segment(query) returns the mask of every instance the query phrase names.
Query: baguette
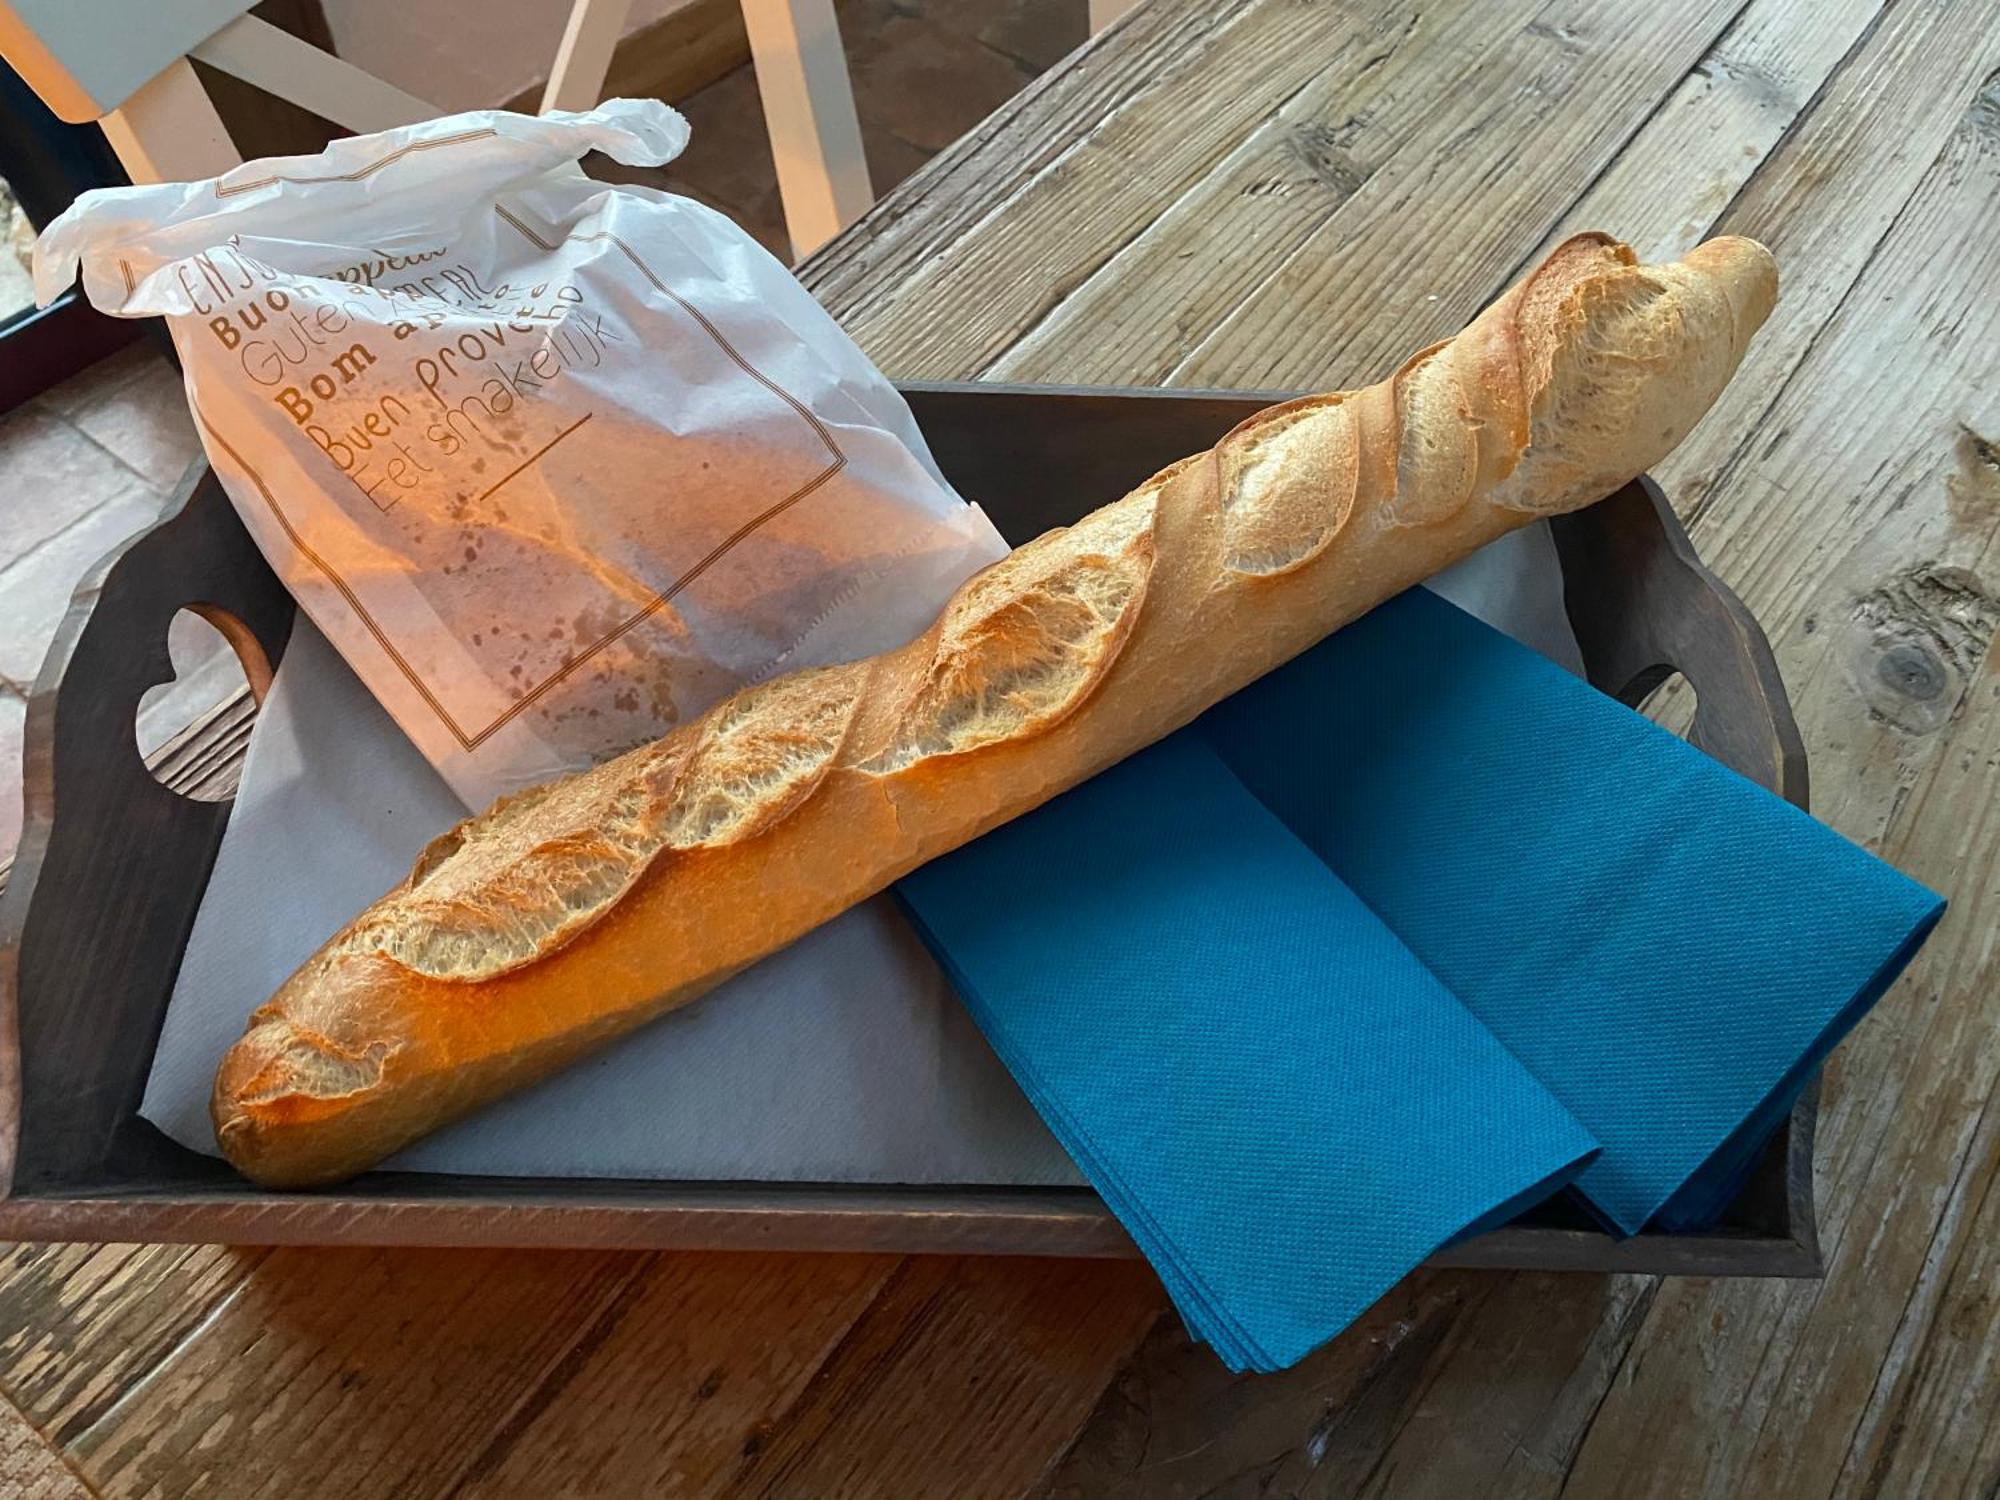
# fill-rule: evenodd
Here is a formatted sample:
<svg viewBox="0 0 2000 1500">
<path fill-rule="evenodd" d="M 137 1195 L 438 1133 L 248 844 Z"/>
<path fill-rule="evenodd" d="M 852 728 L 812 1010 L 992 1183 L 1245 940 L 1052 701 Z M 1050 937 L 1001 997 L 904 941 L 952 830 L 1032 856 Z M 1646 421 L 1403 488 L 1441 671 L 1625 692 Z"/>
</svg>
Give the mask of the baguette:
<svg viewBox="0 0 2000 1500">
<path fill-rule="evenodd" d="M 223 1153 L 266 1186 L 322 1185 L 368 1167 L 410 1141 L 692 999 L 931 859 L 1036 806 L 1154 741 L 1387 598 L 1531 518 L 1585 505 L 1650 467 L 1678 443 L 1718 395 L 1775 299 L 1776 267 L 1761 245 L 1733 237 L 1707 242 L 1677 264 L 1641 268 L 1626 245 L 1590 233 L 1568 240 L 1457 337 L 1421 351 L 1379 385 L 1276 405 L 1073 526 L 1046 534 L 967 581 L 923 637 L 873 659 L 795 673 L 742 691 L 666 737 L 589 771 L 504 800 L 435 841 L 402 884 L 338 933 L 256 1012 L 218 1071 L 211 1110 Z"/>
</svg>

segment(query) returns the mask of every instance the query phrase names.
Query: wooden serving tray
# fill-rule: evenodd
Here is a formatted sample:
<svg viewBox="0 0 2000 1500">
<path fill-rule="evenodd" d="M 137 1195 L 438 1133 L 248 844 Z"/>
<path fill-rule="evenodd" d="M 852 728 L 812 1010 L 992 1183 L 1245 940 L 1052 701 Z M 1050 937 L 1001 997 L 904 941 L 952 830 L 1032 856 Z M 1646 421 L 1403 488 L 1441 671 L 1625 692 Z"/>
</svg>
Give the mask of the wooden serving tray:
<svg viewBox="0 0 2000 1500">
<path fill-rule="evenodd" d="M 230 810 L 227 803 L 191 801 L 157 782 L 136 750 L 134 718 L 144 691 L 171 678 L 167 625 L 182 606 L 202 612 L 230 637 L 259 696 L 286 645 L 295 610 L 206 466 L 195 467 L 162 521 L 105 561 L 80 586 L 30 701 L 26 737 L 25 834 L 0 917 L 0 1239 L 937 1251 L 1129 1257 L 1136 1248 L 1090 1190 L 510 1179 L 375 1172 L 331 1191 L 283 1195 L 252 1189 L 224 1164 L 175 1145 L 136 1114 L 178 965 Z M 1807 784 L 1802 746 L 1765 637 L 1739 601 L 1701 565 L 1658 487 L 1643 479 L 1555 525 L 1569 611 L 1593 684 L 1634 704 L 1677 668 L 1698 691 L 1691 741 L 1747 777 L 1804 807 Z M 904 389 L 945 473 L 1016 543 L 1076 517 L 1089 500 L 1118 494 L 1281 396 L 916 385 Z M 1817 1087 L 1808 1090 L 1720 1227 L 1698 1235 L 1643 1234 L 1617 1242 L 1560 1200 L 1434 1258 L 1440 1265 L 1787 1276 L 1819 1274 L 1810 1167 Z"/>
</svg>

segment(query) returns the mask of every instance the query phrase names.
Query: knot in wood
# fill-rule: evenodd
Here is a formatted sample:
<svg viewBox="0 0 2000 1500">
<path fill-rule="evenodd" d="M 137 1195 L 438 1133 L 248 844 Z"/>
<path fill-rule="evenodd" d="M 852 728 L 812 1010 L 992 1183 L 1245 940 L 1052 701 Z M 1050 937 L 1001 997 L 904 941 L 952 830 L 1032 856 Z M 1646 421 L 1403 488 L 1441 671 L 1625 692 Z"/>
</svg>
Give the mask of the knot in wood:
<svg viewBox="0 0 2000 1500">
<path fill-rule="evenodd" d="M 1917 701 L 1931 701 L 1943 695 L 1947 682 L 1947 673 L 1942 663 L 1929 651 L 1920 645 L 1904 643 L 1891 646 L 1877 662 L 1877 677 L 1889 688 Z"/>
</svg>

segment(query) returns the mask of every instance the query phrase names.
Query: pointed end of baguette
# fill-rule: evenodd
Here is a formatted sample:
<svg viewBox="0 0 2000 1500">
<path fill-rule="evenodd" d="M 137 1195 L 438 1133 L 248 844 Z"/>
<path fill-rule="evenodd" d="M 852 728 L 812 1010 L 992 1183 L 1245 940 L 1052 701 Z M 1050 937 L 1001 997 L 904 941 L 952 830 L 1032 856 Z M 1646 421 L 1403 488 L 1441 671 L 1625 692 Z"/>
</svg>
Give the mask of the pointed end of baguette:
<svg viewBox="0 0 2000 1500">
<path fill-rule="evenodd" d="M 263 1187 L 290 1188 L 323 1185 L 354 1173 L 384 1152 L 376 1132 L 351 1128 L 355 1110 L 379 1093 L 393 1048 L 382 1040 L 351 1048 L 296 1023 L 274 1004 L 260 1010 L 220 1063 L 209 1107 L 219 1147 L 233 1166 Z"/>
<path fill-rule="evenodd" d="M 1579 236 L 1558 249 L 1523 285 L 1518 310 L 1530 436 L 1521 462 L 1493 498 L 1501 508 L 1548 515 L 1590 503 L 1651 468 L 1676 447 L 1719 397 L 1776 300 L 1777 272 L 1771 253 L 1755 241 L 1728 236 L 1701 244 L 1680 262 L 1637 265 L 1626 248 Z"/>
<path fill-rule="evenodd" d="M 1742 345 L 1761 326 L 1775 306 L 1779 285 L 1778 265 L 1771 251 L 1759 242 L 1745 237 L 1729 235 L 1707 240 L 1689 252 L 1680 264 L 1713 283 L 1729 301 L 1736 318 Z"/>
</svg>

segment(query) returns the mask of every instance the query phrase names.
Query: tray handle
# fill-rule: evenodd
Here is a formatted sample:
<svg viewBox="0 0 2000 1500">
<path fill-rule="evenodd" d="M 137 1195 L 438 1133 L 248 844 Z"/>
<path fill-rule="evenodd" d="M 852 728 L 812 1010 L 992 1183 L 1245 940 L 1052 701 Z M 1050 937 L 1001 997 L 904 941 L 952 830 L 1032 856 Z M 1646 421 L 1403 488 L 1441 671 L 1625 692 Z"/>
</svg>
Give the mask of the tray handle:
<svg viewBox="0 0 2000 1500">
<path fill-rule="evenodd" d="M 187 607 L 215 625 L 234 648 L 259 699 L 289 638 L 296 607 L 258 551 L 206 462 L 192 465 L 155 525 L 120 546 L 88 572 L 73 595 L 29 699 L 24 746 L 24 832 L 0 908 L 0 1193 L 54 1177 L 73 1183 L 105 1165 L 120 1126 L 136 1109 L 167 997 L 229 812 L 228 803 L 193 801 L 158 782 L 138 751 L 135 719 L 146 691 L 175 677 L 166 641 L 175 612 Z M 90 899 L 36 900 L 41 889 L 54 893 L 89 891 Z M 182 879 L 163 889 L 159 871 L 180 871 Z M 23 992 L 36 997 L 25 1013 L 18 1000 Z"/>
<path fill-rule="evenodd" d="M 1738 597 L 1701 562 L 1659 484 L 1644 475 L 1592 507 L 1551 519 L 1563 573 L 1566 608 L 1592 685 L 1633 707 L 1678 669 L 1698 695 L 1689 741 L 1748 779 L 1804 808 L 1809 790 L 1804 746 L 1767 637 Z"/>
</svg>

